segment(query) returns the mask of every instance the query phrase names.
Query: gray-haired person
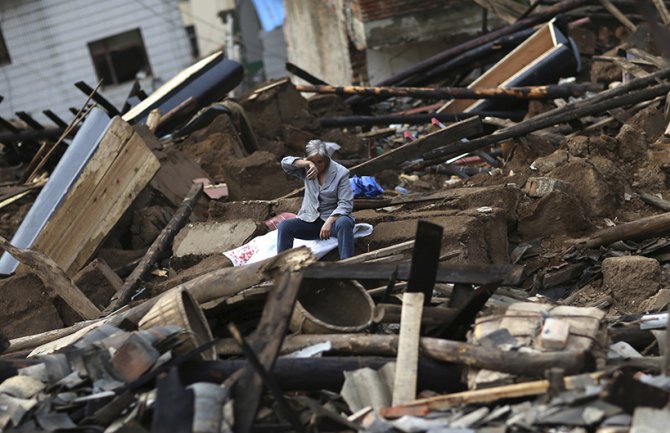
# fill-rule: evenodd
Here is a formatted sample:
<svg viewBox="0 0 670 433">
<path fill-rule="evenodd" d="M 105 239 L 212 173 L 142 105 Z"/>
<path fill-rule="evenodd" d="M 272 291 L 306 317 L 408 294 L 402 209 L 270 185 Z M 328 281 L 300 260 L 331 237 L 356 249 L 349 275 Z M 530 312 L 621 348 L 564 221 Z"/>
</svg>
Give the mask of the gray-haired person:
<svg viewBox="0 0 670 433">
<path fill-rule="evenodd" d="M 354 220 L 351 214 L 353 207 L 353 192 L 349 182 L 349 170 L 331 159 L 325 143 L 320 140 L 310 140 L 306 146 L 306 157 L 302 158 L 289 156 L 282 159 L 281 166 L 286 173 L 304 179 L 305 193 L 301 208 L 296 218 L 283 221 L 278 228 L 278 253 L 291 248 L 295 239 L 311 240 L 322 239 L 327 239 L 333 236 L 337 237 L 340 260 L 354 255 L 354 238 L 353 234 Z"/>
</svg>

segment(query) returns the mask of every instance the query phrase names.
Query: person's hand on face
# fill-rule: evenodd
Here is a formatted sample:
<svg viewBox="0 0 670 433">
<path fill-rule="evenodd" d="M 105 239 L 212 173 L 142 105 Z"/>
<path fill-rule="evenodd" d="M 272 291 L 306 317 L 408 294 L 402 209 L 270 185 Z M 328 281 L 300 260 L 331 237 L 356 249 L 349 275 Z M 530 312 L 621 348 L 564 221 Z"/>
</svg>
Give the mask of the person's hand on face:
<svg viewBox="0 0 670 433">
<path fill-rule="evenodd" d="M 313 162 L 309 160 L 307 160 L 308 164 L 306 172 L 306 176 L 308 180 L 311 180 L 317 177 L 319 171 L 317 165 Z"/>
</svg>

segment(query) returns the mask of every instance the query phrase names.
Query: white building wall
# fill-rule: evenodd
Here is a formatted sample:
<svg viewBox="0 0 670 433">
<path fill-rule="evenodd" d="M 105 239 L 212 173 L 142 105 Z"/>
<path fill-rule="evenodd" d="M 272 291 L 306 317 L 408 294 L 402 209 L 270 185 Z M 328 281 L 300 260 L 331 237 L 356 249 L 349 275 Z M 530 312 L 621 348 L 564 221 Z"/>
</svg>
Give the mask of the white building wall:
<svg viewBox="0 0 670 433">
<path fill-rule="evenodd" d="M 149 93 L 193 62 L 176 0 L 116 0 L 112 1 L 72 0 L 1 0 L 0 5 L 0 25 L 12 63 L 0 67 L 0 94 L 6 98 L 0 105 L 0 115 L 7 118 L 13 117 L 16 111 L 27 111 L 39 121 L 51 124 L 41 113 L 43 109 L 51 109 L 67 121 L 71 118 L 68 107 L 80 107 L 87 97 L 74 87 L 74 83 L 82 80 L 94 87 L 98 80 L 89 52 L 88 43 L 134 29 L 140 28 L 153 76 L 142 81 L 142 88 Z M 116 85 L 104 86 L 100 93 L 118 107 L 122 106 L 133 82 Z"/>
<path fill-rule="evenodd" d="M 289 61 L 326 82 L 333 85 L 350 85 L 352 74 L 345 18 L 343 14 L 344 9 L 342 0 L 323 1 L 303 0 L 284 0 L 286 15 L 284 30 Z"/>
<path fill-rule="evenodd" d="M 185 18 L 190 20 L 195 27 L 196 37 L 201 57 L 205 57 L 217 51 L 219 51 L 225 46 L 227 34 L 226 27 L 218 14 L 221 11 L 235 9 L 235 4 L 234 0 L 190 0 L 188 8 L 183 11 Z M 227 52 L 225 57 L 230 57 Z"/>
</svg>

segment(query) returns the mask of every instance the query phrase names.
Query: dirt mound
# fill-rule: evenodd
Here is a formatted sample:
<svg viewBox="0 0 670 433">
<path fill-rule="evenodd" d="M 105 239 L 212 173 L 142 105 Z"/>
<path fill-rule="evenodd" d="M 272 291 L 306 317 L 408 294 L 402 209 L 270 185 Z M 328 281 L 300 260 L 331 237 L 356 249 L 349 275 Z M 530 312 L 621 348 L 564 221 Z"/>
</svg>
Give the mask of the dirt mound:
<svg viewBox="0 0 670 433">
<path fill-rule="evenodd" d="M 291 125 L 295 128 L 317 135 L 320 133 L 320 126 L 316 117 L 311 113 L 306 99 L 302 97 L 292 84 L 287 82 L 255 95 L 254 99 L 250 97 L 243 100 L 242 104 L 257 136 L 259 149 L 271 152 L 278 155 L 284 152 L 284 142 L 288 140 L 283 135 L 283 125 Z"/>
</svg>

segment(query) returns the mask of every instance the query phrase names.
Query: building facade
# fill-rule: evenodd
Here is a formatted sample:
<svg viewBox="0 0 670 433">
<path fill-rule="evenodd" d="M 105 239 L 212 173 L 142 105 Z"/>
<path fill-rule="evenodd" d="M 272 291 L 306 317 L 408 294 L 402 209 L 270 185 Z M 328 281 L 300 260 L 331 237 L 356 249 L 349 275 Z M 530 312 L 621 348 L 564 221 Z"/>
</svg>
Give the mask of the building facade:
<svg viewBox="0 0 670 433">
<path fill-rule="evenodd" d="M 416 63 L 437 53 L 458 41 L 481 33 L 486 21 L 482 8 L 472 1 L 452 0 L 285 0 L 286 13 L 285 32 L 289 61 L 330 84 L 339 85 L 376 83 Z M 497 18 L 488 16 L 489 26 L 498 26 L 502 24 Z"/>
<path fill-rule="evenodd" d="M 93 87 L 102 79 L 101 94 L 119 108 L 123 105 L 135 79 L 139 79 L 142 89 L 149 93 L 195 61 L 177 0 L 126 0 L 104 1 L 76 0 L 2 0 L 0 4 L 0 94 L 5 98 L 0 105 L 0 115 L 11 119 L 16 111 L 26 111 L 39 121 L 48 122 L 41 112 L 48 108 L 66 120 L 71 119 L 70 107 L 79 108 L 87 97 L 73 85 L 82 80 Z"/>
</svg>

